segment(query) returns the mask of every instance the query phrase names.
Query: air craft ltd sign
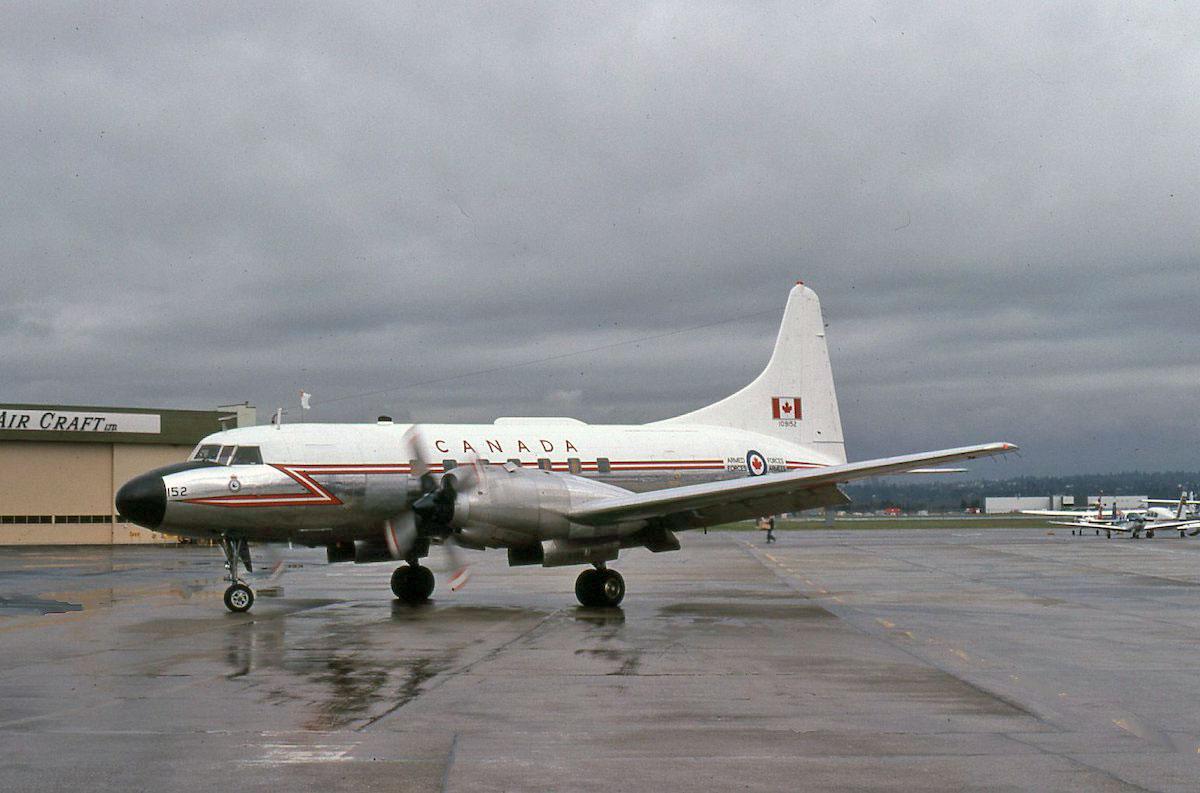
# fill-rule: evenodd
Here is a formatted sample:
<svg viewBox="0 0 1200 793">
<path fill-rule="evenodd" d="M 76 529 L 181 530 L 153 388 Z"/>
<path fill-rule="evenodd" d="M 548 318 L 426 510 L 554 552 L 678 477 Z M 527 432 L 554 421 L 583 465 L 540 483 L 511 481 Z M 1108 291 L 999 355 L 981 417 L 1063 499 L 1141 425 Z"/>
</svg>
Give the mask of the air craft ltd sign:
<svg viewBox="0 0 1200 793">
<path fill-rule="evenodd" d="M 161 430 L 160 414 L 151 414 L 110 412 L 101 410 L 84 412 L 47 409 L 17 409 L 0 407 L 0 430 L 99 433 L 126 433 L 159 434 Z"/>
</svg>

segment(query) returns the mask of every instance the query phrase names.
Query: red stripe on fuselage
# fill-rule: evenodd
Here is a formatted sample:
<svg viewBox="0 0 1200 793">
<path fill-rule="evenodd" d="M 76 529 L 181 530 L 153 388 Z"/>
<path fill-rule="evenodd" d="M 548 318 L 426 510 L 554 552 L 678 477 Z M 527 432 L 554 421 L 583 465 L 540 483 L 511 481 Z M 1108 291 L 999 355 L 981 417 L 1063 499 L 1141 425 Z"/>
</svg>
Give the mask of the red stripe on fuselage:
<svg viewBox="0 0 1200 793">
<path fill-rule="evenodd" d="M 228 495 L 183 499 L 183 503 L 230 507 L 325 506 L 339 506 L 344 503 L 312 477 L 316 476 L 354 474 L 407 474 L 412 472 L 411 464 L 285 464 L 270 463 L 272 467 L 288 476 L 305 490 L 301 493 L 280 493 L 246 494 L 232 493 Z M 690 460 L 656 461 L 647 460 L 617 461 L 609 461 L 612 472 L 627 472 L 639 470 L 658 471 L 725 470 L 722 460 Z M 786 461 L 787 469 L 824 467 L 823 464 L 793 461 Z M 569 462 L 552 462 L 550 471 L 569 472 Z M 580 472 L 596 472 L 599 464 L 592 462 L 580 462 Z M 431 464 L 428 469 L 430 473 L 442 473 L 443 464 Z M 521 462 L 522 467 L 539 468 L 538 462 Z M 498 461 L 489 465 L 504 465 Z"/>
</svg>

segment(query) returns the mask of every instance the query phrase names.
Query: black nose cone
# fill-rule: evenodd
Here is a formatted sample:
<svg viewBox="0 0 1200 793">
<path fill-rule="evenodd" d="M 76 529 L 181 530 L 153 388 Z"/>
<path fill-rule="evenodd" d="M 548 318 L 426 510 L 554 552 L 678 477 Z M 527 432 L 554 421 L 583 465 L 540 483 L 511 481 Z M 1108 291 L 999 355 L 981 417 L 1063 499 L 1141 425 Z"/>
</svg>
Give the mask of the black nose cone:
<svg viewBox="0 0 1200 793">
<path fill-rule="evenodd" d="M 117 492 L 115 501 L 116 507 L 120 515 L 138 525 L 152 529 L 157 528 L 163 521 L 166 505 L 165 483 L 161 475 L 152 472 L 140 475 L 124 484 Z"/>
</svg>

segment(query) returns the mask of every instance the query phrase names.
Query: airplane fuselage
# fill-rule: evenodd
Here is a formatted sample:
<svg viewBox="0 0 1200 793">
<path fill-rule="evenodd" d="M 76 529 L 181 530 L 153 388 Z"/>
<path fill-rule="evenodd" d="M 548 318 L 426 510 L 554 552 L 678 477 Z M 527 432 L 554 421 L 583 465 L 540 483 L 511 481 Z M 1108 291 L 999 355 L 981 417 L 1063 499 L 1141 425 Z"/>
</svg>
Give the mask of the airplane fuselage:
<svg viewBox="0 0 1200 793">
<path fill-rule="evenodd" d="M 378 537 L 382 523 L 407 509 L 415 491 L 414 458 L 427 460 L 429 473 L 438 474 L 462 465 L 511 463 L 526 468 L 558 472 L 637 492 L 694 483 L 824 466 L 840 462 L 804 446 L 751 432 L 706 426 L 590 425 L 570 419 L 501 420 L 493 424 L 299 424 L 242 428 L 215 433 L 202 440 L 193 453 L 193 462 L 161 476 L 165 503 L 158 530 L 186 536 L 209 537 L 232 533 L 250 540 L 298 542 L 311 545 Z"/>
</svg>

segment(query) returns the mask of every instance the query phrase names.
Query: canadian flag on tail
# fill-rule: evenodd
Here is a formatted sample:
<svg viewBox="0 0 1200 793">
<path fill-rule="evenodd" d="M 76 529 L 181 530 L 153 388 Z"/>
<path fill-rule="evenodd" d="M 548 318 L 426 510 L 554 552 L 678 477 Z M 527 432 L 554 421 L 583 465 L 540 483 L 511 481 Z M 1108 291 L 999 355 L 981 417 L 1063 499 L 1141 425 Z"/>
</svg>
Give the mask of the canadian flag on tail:
<svg viewBox="0 0 1200 793">
<path fill-rule="evenodd" d="M 801 399 L 797 397 L 772 397 L 772 410 L 773 418 L 778 419 L 783 419 L 798 420 L 802 418 L 801 413 Z"/>
</svg>

